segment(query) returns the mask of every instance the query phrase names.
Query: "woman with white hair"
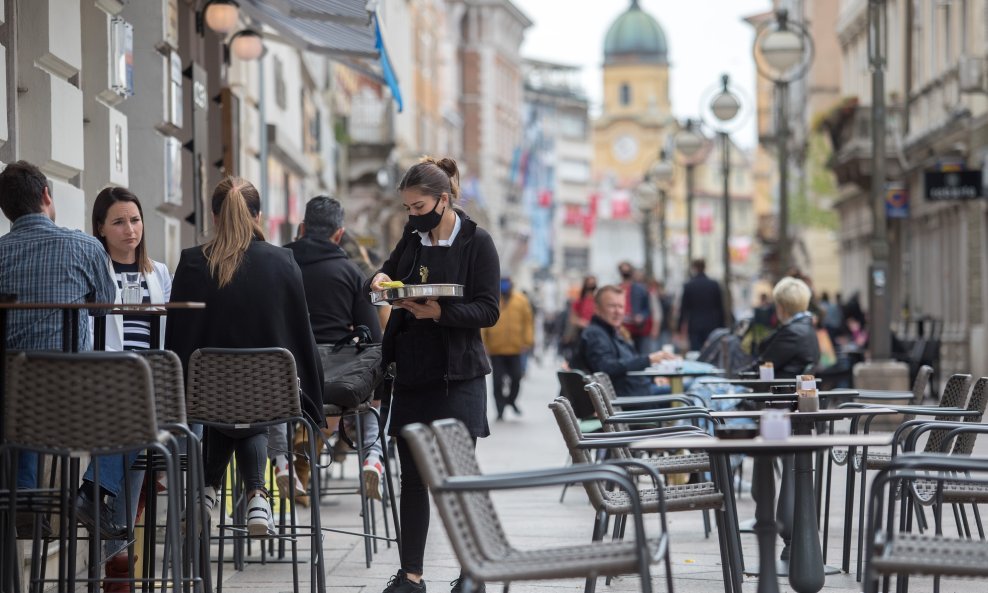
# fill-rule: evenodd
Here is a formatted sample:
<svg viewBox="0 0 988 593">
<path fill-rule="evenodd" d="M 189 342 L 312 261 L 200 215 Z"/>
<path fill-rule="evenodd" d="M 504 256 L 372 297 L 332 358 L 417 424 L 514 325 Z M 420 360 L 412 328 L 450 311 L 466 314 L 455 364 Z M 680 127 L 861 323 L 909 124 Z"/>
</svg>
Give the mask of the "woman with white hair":
<svg viewBox="0 0 988 593">
<path fill-rule="evenodd" d="M 820 352 L 812 315 L 807 311 L 811 297 L 811 291 L 804 281 L 791 277 L 785 277 L 778 282 L 773 290 L 773 298 L 780 325 L 776 332 L 767 338 L 759 347 L 759 364 L 769 362 L 773 363 L 776 378 L 787 378 L 811 371 L 819 362 Z"/>
</svg>

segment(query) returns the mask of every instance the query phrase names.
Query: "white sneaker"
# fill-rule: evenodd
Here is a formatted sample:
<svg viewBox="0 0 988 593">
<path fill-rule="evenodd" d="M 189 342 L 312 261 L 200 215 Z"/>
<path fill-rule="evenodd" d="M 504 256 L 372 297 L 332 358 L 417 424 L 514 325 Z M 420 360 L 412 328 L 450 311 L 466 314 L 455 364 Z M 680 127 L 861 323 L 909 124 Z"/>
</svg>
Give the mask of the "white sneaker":
<svg viewBox="0 0 988 593">
<path fill-rule="evenodd" d="M 216 489 L 210 486 L 206 486 L 204 490 L 198 498 L 196 507 L 203 506 L 208 516 L 212 511 L 215 508 L 218 497 Z M 191 509 L 187 509 L 182 512 L 181 523 L 181 531 L 184 535 L 186 531 L 186 513 Z"/>
<path fill-rule="evenodd" d="M 362 471 L 362 477 L 364 485 L 364 491 L 366 496 L 371 499 L 382 500 L 383 496 L 383 486 L 382 482 L 383 470 L 383 465 L 379 459 L 367 459 L 364 464 Z"/>
<path fill-rule="evenodd" d="M 283 458 L 285 463 L 276 463 L 274 469 L 275 480 L 280 498 L 288 498 L 291 492 L 290 485 L 290 478 L 294 476 L 295 488 L 295 496 L 303 496 L 307 495 L 304 485 L 296 472 L 293 476 L 290 476 L 289 463 L 287 458 Z"/>
<path fill-rule="evenodd" d="M 266 497 L 257 494 L 248 502 L 247 515 L 247 528 L 249 536 L 254 537 L 268 537 L 276 535 L 273 519 L 273 514 L 269 502 Z"/>
</svg>

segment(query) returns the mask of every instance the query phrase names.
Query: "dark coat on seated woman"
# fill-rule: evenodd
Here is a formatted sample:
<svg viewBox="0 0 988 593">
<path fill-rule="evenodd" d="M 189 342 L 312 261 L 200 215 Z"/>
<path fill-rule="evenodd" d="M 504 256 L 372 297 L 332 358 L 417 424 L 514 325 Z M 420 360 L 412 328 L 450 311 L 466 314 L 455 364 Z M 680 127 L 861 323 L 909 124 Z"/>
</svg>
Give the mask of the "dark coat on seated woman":
<svg viewBox="0 0 988 593">
<path fill-rule="evenodd" d="M 261 348 L 280 347 L 289 350 L 294 357 L 303 397 L 301 402 L 303 410 L 320 426 L 325 423 L 322 408 L 323 373 L 309 319 L 301 273 L 290 250 L 255 239 L 248 248 L 230 284 L 221 289 L 211 274 L 201 246 L 183 250 L 174 278 L 171 295 L 171 301 L 197 301 L 206 303 L 205 310 L 173 310 L 169 312 L 165 343 L 167 349 L 175 351 L 185 368 L 193 351 L 198 348 Z"/>
<path fill-rule="evenodd" d="M 773 362 L 775 378 L 793 378 L 797 375 L 812 371 L 819 361 L 820 355 L 819 344 L 811 314 L 798 314 L 791 321 L 780 326 L 778 330 L 760 344 L 758 358 L 760 363 Z"/>
</svg>

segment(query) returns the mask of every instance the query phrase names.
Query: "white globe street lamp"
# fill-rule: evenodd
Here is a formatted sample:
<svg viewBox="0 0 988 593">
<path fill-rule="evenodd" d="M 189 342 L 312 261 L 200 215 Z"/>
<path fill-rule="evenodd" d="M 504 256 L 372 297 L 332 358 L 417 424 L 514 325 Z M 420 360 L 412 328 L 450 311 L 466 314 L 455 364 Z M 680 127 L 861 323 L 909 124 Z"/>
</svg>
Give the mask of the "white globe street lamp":
<svg viewBox="0 0 988 593">
<path fill-rule="evenodd" d="M 723 278 L 723 302 L 725 321 L 731 323 L 733 315 L 731 284 L 730 245 L 731 221 L 730 178 L 731 163 L 730 159 L 731 149 L 730 132 L 737 129 L 743 122 L 743 118 L 738 117 L 742 107 L 737 91 L 731 87 L 729 76 L 725 74 L 721 78 L 720 89 L 708 91 L 716 94 L 709 98 L 708 110 L 713 117 L 713 123 L 721 143 L 721 171 L 723 187 L 722 198 L 722 209 L 723 235 L 722 248 Z"/>
<path fill-rule="evenodd" d="M 787 11 L 779 9 L 774 20 L 763 23 L 758 29 L 753 49 L 756 67 L 760 75 L 774 83 L 776 88 L 775 100 L 777 111 L 776 119 L 778 126 L 776 133 L 779 175 L 779 197 L 776 278 L 787 274 L 790 255 L 788 223 L 788 138 L 789 134 L 787 108 L 789 84 L 805 75 L 813 59 L 814 51 L 812 37 L 803 25 L 789 19 Z"/>
<path fill-rule="evenodd" d="M 213 31 L 221 35 L 226 35 L 235 29 L 238 23 L 239 17 L 239 4 L 234 0 L 210 0 L 205 3 L 199 15 L 200 22 L 198 23 L 199 33 L 202 34 L 202 26 L 203 22 Z"/>
</svg>

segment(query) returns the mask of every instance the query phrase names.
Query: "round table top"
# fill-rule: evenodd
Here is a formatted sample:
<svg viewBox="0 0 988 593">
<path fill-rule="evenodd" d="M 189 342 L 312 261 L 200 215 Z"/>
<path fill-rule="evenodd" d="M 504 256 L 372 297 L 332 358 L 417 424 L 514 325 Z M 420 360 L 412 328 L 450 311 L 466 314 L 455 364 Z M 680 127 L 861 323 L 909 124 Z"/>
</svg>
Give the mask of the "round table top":
<svg viewBox="0 0 988 593">
<path fill-rule="evenodd" d="M 869 447 L 890 445 L 894 436 L 890 433 L 875 434 L 815 435 L 797 435 L 778 440 L 766 440 L 760 437 L 749 439 L 731 439 L 692 437 L 658 438 L 643 439 L 632 444 L 630 448 L 638 450 L 675 450 L 686 449 L 700 451 L 731 453 L 768 454 L 817 450 L 835 447 Z"/>
<path fill-rule="evenodd" d="M 0 302 L 0 309 L 9 310 L 34 310 L 47 309 L 70 310 L 107 310 L 112 311 L 117 310 L 129 312 L 137 311 L 152 312 L 159 310 L 188 309 L 205 309 L 205 303 L 200 302 L 141 303 L 124 305 L 120 303 L 45 303 L 23 302 Z"/>
</svg>

